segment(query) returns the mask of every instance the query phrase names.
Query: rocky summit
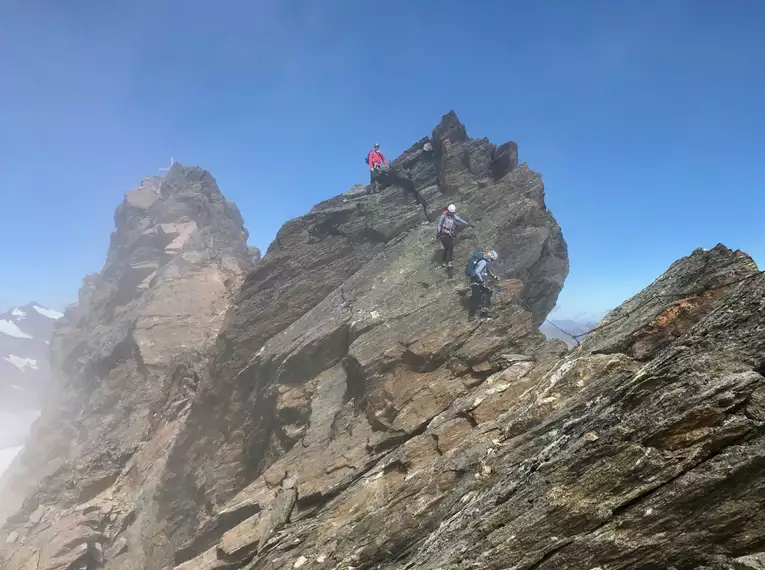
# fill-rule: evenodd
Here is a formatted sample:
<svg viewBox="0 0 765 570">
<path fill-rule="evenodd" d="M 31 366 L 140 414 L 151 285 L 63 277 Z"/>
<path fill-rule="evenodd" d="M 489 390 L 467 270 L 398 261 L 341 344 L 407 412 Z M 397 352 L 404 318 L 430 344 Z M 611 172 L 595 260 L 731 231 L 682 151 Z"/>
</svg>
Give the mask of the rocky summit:
<svg viewBox="0 0 765 570">
<path fill-rule="evenodd" d="M 375 195 L 361 184 L 285 224 L 263 257 L 247 248 L 241 216 L 205 171 L 174 165 L 166 179 L 148 179 L 119 206 L 107 261 L 100 274 L 87 277 L 78 301 L 59 322 L 51 349 L 56 386 L 27 446 L 3 480 L 1 503 L 7 518 L 0 532 L 0 567 L 9 570 L 212 570 L 265 569 L 360 570 L 761 569 L 758 553 L 765 549 L 765 429 L 765 281 L 749 255 L 723 247 L 692 252 L 639 294 L 612 312 L 574 350 L 538 332 L 568 276 L 567 250 L 560 228 L 546 206 L 541 177 L 519 161 L 517 145 L 472 139 L 452 112 L 431 133 L 392 162 L 388 188 Z M 493 247 L 500 254 L 495 269 L 501 276 L 490 320 L 467 320 L 468 286 L 462 268 L 476 247 Z M 458 240 L 453 273 L 441 268 L 434 221 L 449 202 L 474 223 Z"/>
<path fill-rule="evenodd" d="M 127 193 L 116 214 L 107 260 L 100 274 L 87 276 L 76 304 L 67 309 L 51 341 L 51 363 L 56 385 L 44 399 L 42 413 L 25 448 L 0 481 L 0 519 L 13 514 L 7 521 L 3 567 L 73 568 L 92 554 L 98 525 L 93 526 L 93 511 L 81 506 L 108 493 L 113 510 L 142 523 L 148 512 L 139 505 L 151 503 L 152 481 L 157 478 L 177 423 L 174 419 L 194 390 L 193 367 L 213 345 L 231 300 L 252 267 L 242 220 L 236 207 L 224 199 L 212 177 L 203 170 L 175 165 L 164 179 L 146 179 L 140 187 Z M 13 522 L 24 519 L 25 527 Z M 20 512 L 16 507 L 26 497 Z M 114 517 L 122 525 L 126 519 Z"/>
</svg>

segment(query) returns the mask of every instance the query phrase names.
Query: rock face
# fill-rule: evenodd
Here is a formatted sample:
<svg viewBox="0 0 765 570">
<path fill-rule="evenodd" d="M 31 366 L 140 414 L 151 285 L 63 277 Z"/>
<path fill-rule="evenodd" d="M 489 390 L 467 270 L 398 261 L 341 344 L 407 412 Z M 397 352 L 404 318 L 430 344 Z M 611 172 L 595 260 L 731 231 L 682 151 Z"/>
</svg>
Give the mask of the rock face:
<svg viewBox="0 0 765 570">
<path fill-rule="evenodd" d="M 3 569 L 217 570 L 302 568 L 323 570 L 610 569 L 756 568 L 765 537 L 761 520 L 765 474 L 765 335 L 765 281 L 748 255 L 721 246 L 680 259 L 657 281 L 611 314 L 573 351 L 537 331 L 559 294 L 568 269 L 565 241 L 545 204 L 541 178 L 519 162 L 517 145 L 471 139 L 452 112 L 433 131 L 392 163 L 392 187 L 371 196 L 362 185 L 324 202 L 282 227 L 275 242 L 242 282 L 242 271 L 254 258 L 245 245 L 240 221 L 201 171 L 173 169 L 165 184 L 148 183 L 125 200 L 105 271 L 85 284 L 79 308 L 69 310 L 55 346 L 65 392 L 54 397 L 23 459 L 34 474 L 24 489 L 27 499 L 0 531 Z M 464 263 L 475 246 L 496 247 L 502 278 L 490 321 L 467 321 Z M 434 239 L 434 217 L 451 201 L 476 224 L 458 242 L 454 276 L 436 267 L 440 251 Z M 207 299 L 195 313 L 182 299 L 191 294 Z M 205 298 L 214 270 L 225 285 Z M 194 209 L 200 195 L 216 195 L 206 208 Z M 142 238 L 161 245 L 144 252 Z M 234 287 L 239 291 L 223 317 Z"/>
<path fill-rule="evenodd" d="M 293 432 L 300 440 L 205 523 L 175 561 L 185 570 L 234 568 L 403 569 L 633 569 L 682 568 L 738 570 L 761 568 L 765 529 L 761 524 L 765 486 L 765 399 L 764 278 L 747 255 L 719 246 L 710 251 L 699 250 L 676 263 L 652 285 L 609 315 L 581 346 L 568 354 L 562 342 L 541 340 L 530 319 L 507 305 L 499 318 L 508 328 L 497 332 L 494 323 L 468 333 L 453 321 L 449 332 L 435 328 L 419 338 L 416 310 L 408 323 L 361 327 L 367 332 L 351 340 L 347 358 L 305 383 L 276 385 L 274 421 L 281 424 L 281 438 Z M 295 378 L 298 363 L 288 361 L 318 344 L 305 337 L 289 345 L 289 356 L 273 369 L 277 378 Z M 390 329 L 400 346 L 386 344 Z"/>
<path fill-rule="evenodd" d="M 86 278 L 77 304 L 67 309 L 51 344 L 57 387 L 44 401 L 43 412 L 22 455 L 3 477 L 2 514 L 10 516 L 3 533 L 16 532 L 13 549 L 0 554 L 2 568 L 90 568 L 101 555 L 109 533 L 120 527 L 131 537 L 154 513 L 152 482 L 162 471 L 169 444 L 185 417 L 208 351 L 216 338 L 231 300 L 252 267 L 242 220 L 236 207 L 225 200 L 207 171 L 174 165 L 165 179 L 147 179 L 139 188 L 127 193 L 115 216 L 116 231 L 112 235 L 106 264 L 100 273 Z M 24 507 L 14 511 L 25 495 Z"/>
<path fill-rule="evenodd" d="M 295 481 L 297 508 L 308 516 L 374 468 L 392 451 L 416 436 L 457 398 L 467 396 L 474 385 L 502 366 L 502 352 L 520 353 L 542 341 L 534 330 L 554 304 L 568 270 L 566 246 L 558 226 L 545 206 L 540 176 L 512 160 L 504 171 L 493 164 L 497 148 L 490 141 L 469 139 L 453 113 L 434 130 L 432 139 L 423 139 L 392 163 L 394 185 L 378 195 L 368 196 L 362 186 L 317 205 L 308 214 L 285 224 L 267 253 L 247 279 L 225 322 L 207 378 L 202 383 L 185 430 L 170 458 L 161 502 L 174 508 L 163 513 L 180 548 L 174 559 L 178 565 L 212 547 L 235 522 L 253 516 L 255 542 L 264 541 L 284 523 L 274 521 L 273 502 L 283 495 L 283 481 Z M 496 269 L 505 276 L 505 295 L 496 297 L 496 320 L 484 323 L 467 322 L 464 264 L 477 245 L 496 247 L 502 261 Z M 434 240 L 435 219 L 450 201 L 477 226 L 465 232 L 457 249 L 456 276 L 437 268 L 441 248 Z M 233 548 L 237 556 L 252 557 L 251 545 Z M 199 496 L 204 496 L 207 511 L 199 509 Z"/>
</svg>

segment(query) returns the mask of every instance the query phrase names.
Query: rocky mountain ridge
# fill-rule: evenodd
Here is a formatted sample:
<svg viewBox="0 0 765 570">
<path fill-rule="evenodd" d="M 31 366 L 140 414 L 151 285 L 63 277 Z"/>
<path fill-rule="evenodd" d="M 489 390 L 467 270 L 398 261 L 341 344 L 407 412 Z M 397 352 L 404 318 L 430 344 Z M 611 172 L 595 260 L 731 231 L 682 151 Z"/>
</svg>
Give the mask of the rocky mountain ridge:
<svg viewBox="0 0 765 570">
<path fill-rule="evenodd" d="M 128 195 L 116 214 L 116 229 L 103 272 L 86 280 L 78 306 L 68 310 L 53 344 L 62 385 L 1 494 L 23 496 L 0 531 L 0 560 L 4 569 L 220 570 L 301 568 L 327 570 L 479 569 L 753 568 L 765 541 L 762 525 L 763 462 L 764 280 L 749 256 L 720 246 L 682 258 L 652 285 L 614 311 L 573 351 L 537 330 L 555 303 L 568 271 L 567 249 L 559 226 L 546 207 L 541 177 L 519 162 L 517 146 L 472 139 L 452 112 L 431 133 L 392 162 L 392 186 L 371 196 L 362 185 L 317 205 L 308 214 L 287 222 L 254 268 L 240 217 L 204 171 L 174 166 L 165 181 L 151 180 Z M 476 246 L 492 246 L 499 252 L 501 281 L 491 321 L 467 321 L 465 277 L 438 268 L 433 226 L 436 215 L 450 201 L 477 225 L 459 240 L 455 262 L 459 268 Z"/>
<path fill-rule="evenodd" d="M 175 165 L 164 179 L 147 178 L 140 187 L 127 193 L 115 216 L 115 224 L 105 265 L 100 273 L 86 277 L 77 303 L 67 309 L 51 342 L 52 364 L 56 378 L 55 386 L 43 403 L 42 413 L 24 450 L 1 479 L 0 519 L 14 511 L 28 494 L 27 504 L 71 505 L 86 501 L 110 486 L 122 468 L 161 428 L 160 418 L 165 408 L 173 408 L 187 391 L 194 390 L 185 377 L 174 375 L 184 361 L 193 360 L 213 344 L 229 302 L 253 264 L 246 243 L 247 234 L 237 208 L 222 196 L 213 178 L 203 170 Z M 50 532 L 77 543 L 75 559 L 92 544 L 89 540 L 75 538 L 91 531 L 76 525 L 75 537 L 54 527 Z M 126 502 L 137 501 L 144 490 L 139 487 L 124 490 Z"/>
</svg>

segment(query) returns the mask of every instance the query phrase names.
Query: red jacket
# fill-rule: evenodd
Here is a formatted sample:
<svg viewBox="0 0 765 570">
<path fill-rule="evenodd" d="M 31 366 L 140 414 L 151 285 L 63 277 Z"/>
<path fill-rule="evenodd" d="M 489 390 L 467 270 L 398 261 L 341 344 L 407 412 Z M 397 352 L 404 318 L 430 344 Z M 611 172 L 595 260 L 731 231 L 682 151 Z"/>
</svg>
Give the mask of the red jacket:
<svg viewBox="0 0 765 570">
<path fill-rule="evenodd" d="M 382 152 L 373 150 L 368 154 L 367 160 L 367 164 L 368 163 L 371 169 L 380 164 L 388 164 Z"/>
</svg>

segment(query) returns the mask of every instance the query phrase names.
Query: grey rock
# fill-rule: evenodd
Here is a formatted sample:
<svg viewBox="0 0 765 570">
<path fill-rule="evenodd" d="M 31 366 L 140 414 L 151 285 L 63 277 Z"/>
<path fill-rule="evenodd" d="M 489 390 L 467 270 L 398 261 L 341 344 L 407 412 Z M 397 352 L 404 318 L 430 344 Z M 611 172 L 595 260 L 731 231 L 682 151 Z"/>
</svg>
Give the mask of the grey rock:
<svg viewBox="0 0 765 570">
<path fill-rule="evenodd" d="M 128 540 L 124 537 L 118 537 L 114 542 L 108 550 L 107 556 L 109 559 L 114 558 L 128 551 Z"/>
<path fill-rule="evenodd" d="M 29 517 L 29 522 L 33 524 L 38 524 L 44 517 L 46 512 L 46 508 L 41 504 Z"/>
<path fill-rule="evenodd" d="M 261 252 L 259 248 L 254 246 L 248 246 L 248 251 L 254 263 L 260 260 L 262 256 Z"/>
<path fill-rule="evenodd" d="M 765 554 L 761 553 L 757 553 L 737 558 L 734 562 L 733 568 L 736 570 L 765 570 Z"/>
<path fill-rule="evenodd" d="M 104 558 L 103 545 L 99 542 L 94 542 L 92 546 L 90 555 L 94 562 L 98 564 L 103 564 Z"/>
</svg>

